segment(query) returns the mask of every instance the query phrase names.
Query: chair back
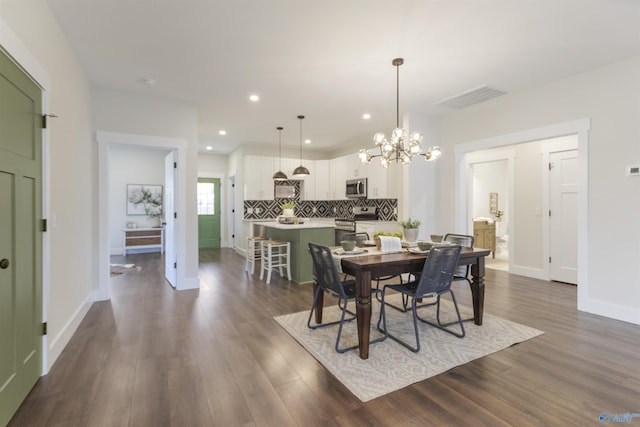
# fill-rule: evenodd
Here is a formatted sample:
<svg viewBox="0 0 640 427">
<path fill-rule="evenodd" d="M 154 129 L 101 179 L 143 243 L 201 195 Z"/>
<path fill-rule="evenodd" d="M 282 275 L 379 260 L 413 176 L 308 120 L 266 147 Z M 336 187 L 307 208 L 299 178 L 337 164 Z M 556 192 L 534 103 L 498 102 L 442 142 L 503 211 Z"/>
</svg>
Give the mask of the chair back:
<svg viewBox="0 0 640 427">
<path fill-rule="evenodd" d="M 470 235 L 466 235 L 449 233 L 445 235 L 443 240 L 446 242 L 457 244 L 463 247 L 469 248 L 473 248 L 474 242 L 474 237 Z M 455 276 L 460 279 L 468 277 L 470 265 L 461 266 L 456 269 Z"/>
<path fill-rule="evenodd" d="M 472 248 L 474 244 L 474 237 L 470 235 L 466 235 L 449 233 L 444 236 L 443 241 L 456 244 L 468 248 Z"/>
<path fill-rule="evenodd" d="M 341 279 L 333 258 L 330 247 L 309 242 L 308 246 L 312 258 L 314 273 L 317 284 L 325 290 L 340 298 L 347 299 Z"/>
<path fill-rule="evenodd" d="M 440 293 L 449 289 L 457 266 L 461 250 L 461 245 L 436 245 L 430 250 L 425 262 L 418 284 L 416 288 L 415 296 L 424 295 L 434 293 Z"/>
</svg>

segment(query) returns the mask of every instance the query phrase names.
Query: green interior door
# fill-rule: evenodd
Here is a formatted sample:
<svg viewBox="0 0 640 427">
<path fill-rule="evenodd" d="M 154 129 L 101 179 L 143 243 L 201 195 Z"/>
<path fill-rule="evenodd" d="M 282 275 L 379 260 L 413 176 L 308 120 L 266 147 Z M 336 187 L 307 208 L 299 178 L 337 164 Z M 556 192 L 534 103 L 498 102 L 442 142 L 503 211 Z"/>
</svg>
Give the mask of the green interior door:
<svg viewBox="0 0 640 427">
<path fill-rule="evenodd" d="M 42 263 L 42 234 L 39 225 L 42 215 L 42 156 L 41 138 L 42 130 L 41 89 L 0 50 L 0 425 L 6 425 L 40 376 L 42 367 Z"/>
<path fill-rule="evenodd" d="M 219 248 L 221 240 L 220 225 L 221 227 L 220 214 L 220 178 L 198 178 L 197 200 L 198 222 L 198 236 L 199 248 Z"/>
</svg>

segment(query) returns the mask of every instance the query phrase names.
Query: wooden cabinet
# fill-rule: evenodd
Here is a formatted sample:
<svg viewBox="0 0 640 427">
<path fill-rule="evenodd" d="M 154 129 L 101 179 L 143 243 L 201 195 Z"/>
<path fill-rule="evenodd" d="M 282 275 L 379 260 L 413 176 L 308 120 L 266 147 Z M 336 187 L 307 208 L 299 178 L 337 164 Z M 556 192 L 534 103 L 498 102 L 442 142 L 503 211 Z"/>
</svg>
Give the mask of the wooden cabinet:
<svg viewBox="0 0 640 427">
<path fill-rule="evenodd" d="M 159 248 L 161 253 L 163 252 L 164 244 L 164 228 L 140 228 L 130 229 L 128 228 L 123 230 L 123 255 L 126 255 L 128 249 L 142 249 Z"/>
<path fill-rule="evenodd" d="M 495 222 L 491 222 L 484 220 L 480 221 L 474 221 L 474 247 L 477 247 L 491 250 L 492 254 L 492 258 L 495 258 L 496 242 L 496 233 Z"/>
</svg>

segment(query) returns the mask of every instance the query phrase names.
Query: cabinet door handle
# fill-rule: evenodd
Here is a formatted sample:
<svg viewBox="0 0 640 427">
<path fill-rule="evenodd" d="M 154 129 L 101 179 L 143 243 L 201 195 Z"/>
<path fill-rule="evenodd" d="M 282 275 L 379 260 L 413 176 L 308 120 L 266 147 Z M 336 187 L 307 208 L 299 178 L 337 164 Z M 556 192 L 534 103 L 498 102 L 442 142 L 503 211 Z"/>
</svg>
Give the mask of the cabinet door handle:
<svg viewBox="0 0 640 427">
<path fill-rule="evenodd" d="M 5 258 L 1 260 L 0 261 L 0 269 L 5 269 L 9 267 L 10 263 L 11 262 L 7 259 Z"/>
</svg>

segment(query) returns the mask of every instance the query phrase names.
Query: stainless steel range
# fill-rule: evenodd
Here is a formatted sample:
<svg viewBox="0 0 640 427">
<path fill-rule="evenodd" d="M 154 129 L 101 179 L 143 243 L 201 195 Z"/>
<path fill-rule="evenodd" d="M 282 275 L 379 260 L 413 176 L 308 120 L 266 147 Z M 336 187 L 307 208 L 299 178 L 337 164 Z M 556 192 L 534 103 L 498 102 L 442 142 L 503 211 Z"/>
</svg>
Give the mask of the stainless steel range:
<svg viewBox="0 0 640 427">
<path fill-rule="evenodd" d="M 377 207 L 353 207 L 353 218 L 335 218 L 335 241 L 338 245 L 340 241 L 344 240 L 344 235 L 350 233 L 355 233 L 356 229 L 356 221 L 373 220 L 377 220 L 378 218 Z"/>
</svg>

